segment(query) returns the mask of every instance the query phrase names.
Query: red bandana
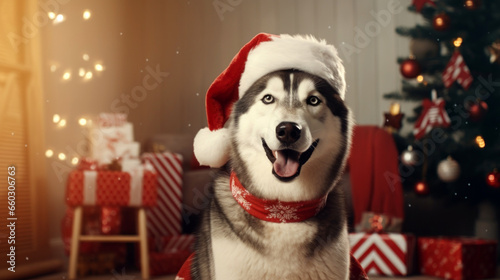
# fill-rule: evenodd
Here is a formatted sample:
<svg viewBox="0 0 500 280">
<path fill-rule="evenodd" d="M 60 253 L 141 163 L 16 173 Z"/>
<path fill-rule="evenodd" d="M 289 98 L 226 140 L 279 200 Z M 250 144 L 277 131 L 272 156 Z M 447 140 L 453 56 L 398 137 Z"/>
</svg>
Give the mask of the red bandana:
<svg viewBox="0 0 500 280">
<path fill-rule="evenodd" d="M 231 172 L 230 181 L 230 188 L 233 196 L 243 209 L 245 209 L 248 213 L 257 218 L 268 222 L 281 223 L 300 222 L 308 219 L 314 216 L 325 206 L 327 195 L 324 196 L 318 199 L 307 201 L 287 202 L 276 200 L 267 200 L 256 197 L 246 190 L 239 180 L 234 172 Z"/>
</svg>

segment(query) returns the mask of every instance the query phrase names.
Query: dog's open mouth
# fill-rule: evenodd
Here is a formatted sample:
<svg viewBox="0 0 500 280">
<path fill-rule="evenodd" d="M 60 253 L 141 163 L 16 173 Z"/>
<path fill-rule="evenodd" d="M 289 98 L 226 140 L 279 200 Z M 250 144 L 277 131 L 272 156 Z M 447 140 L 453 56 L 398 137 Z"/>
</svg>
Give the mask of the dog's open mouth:
<svg viewBox="0 0 500 280">
<path fill-rule="evenodd" d="M 267 156 L 273 165 L 273 173 L 279 180 L 284 181 L 291 181 L 300 174 L 301 167 L 308 161 L 315 149 L 319 141 L 319 139 L 313 142 L 309 148 L 305 152 L 301 153 L 291 149 L 285 149 L 272 151 L 268 146 L 264 139 L 262 139 L 263 146 Z"/>
</svg>

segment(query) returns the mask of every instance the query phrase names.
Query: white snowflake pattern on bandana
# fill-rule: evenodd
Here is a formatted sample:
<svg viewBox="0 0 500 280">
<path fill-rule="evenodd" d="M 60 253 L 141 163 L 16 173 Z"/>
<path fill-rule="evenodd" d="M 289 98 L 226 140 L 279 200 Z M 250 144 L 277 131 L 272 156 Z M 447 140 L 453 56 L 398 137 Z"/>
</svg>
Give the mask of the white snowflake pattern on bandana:
<svg viewBox="0 0 500 280">
<path fill-rule="evenodd" d="M 247 194 L 248 196 L 248 191 L 245 190 L 239 187 L 235 184 L 234 180 L 231 180 L 232 187 L 231 188 L 232 194 L 233 196 L 241 206 L 247 210 L 250 210 L 251 204 L 246 199 Z"/>
<path fill-rule="evenodd" d="M 278 219 L 283 223 L 285 223 L 291 220 L 298 220 L 299 218 L 297 215 L 298 207 L 286 206 L 285 206 L 280 203 L 272 205 L 269 207 L 265 207 L 265 210 L 270 211 L 266 218 L 273 219 Z"/>
</svg>

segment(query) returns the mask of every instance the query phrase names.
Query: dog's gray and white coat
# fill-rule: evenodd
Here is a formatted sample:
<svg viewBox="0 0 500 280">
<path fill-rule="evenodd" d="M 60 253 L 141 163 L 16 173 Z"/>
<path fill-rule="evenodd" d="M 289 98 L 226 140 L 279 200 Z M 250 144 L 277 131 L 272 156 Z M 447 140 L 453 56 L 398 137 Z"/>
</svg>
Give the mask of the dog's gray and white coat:
<svg viewBox="0 0 500 280">
<path fill-rule="evenodd" d="M 349 269 L 349 250 L 345 212 L 341 189 L 337 186 L 347 158 L 351 135 L 351 123 L 350 113 L 339 94 L 323 79 L 301 71 L 290 69 L 270 73 L 257 80 L 234 105 L 228 125 L 231 136 L 230 162 L 216 174 L 213 184 L 213 198 L 203 215 L 195 246 L 195 254 L 191 270 L 193 279 L 260 279 L 348 279 Z M 273 223 L 260 220 L 249 214 L 234 199 L 229 187 L 229 171 L 234 171 L 245 188 L 253 195 L 265 199 L 287 201 L 300 201 L 316 199 L 328 193 L 326 205 L 317 215 L 305 221 L 293 223 Z M 284 140 L 277 135 L 279 128 L 284 123 L 291 124 L 298 133 L 291 142 Z M 313 152 L 304 164 L 301 160 L 299 168 L 287 166 L 286 161 Z M 284 157 L 279 164 L 275 163 L 277 157 Z"/>
</svg>

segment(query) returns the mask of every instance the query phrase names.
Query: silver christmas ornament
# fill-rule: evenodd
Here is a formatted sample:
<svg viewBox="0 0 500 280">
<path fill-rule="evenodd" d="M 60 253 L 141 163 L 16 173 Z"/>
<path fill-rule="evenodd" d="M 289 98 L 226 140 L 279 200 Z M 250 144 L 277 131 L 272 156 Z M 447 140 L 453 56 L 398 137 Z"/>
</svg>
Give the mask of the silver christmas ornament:
<svg viewBox="0 0 500 280">
<path fill-rule="evenodd" d="M 460 174 L 460 166 L 457 161 L 450 157 L 448 157 L 440 162 L 438 165 L 437 170 L 438 177 L 444 182 L 448 183 L 456 181 L 459 178 Z"/>
<path fill-rule="evenodd" d="M 401 155 L 401 162 L 406 165 L 410 166 L 414 166 L 417 162 L 417 158 L 416 153 L 413 149 L 412 145 L 408 146 L 407 150 L 403 151 Z"/>
</svg>

